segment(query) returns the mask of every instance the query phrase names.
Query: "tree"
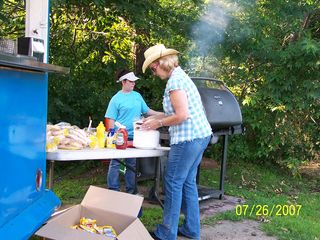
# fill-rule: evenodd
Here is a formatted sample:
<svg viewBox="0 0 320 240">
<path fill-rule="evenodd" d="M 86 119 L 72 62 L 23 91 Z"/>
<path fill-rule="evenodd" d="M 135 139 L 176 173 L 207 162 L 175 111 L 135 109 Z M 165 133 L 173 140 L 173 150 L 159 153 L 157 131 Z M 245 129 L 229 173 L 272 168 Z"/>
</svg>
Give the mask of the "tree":
<svg viewBox="0 0 320 240">
<path fill-rule="evenodd" d="M 242 144 L 236 147 L 241 152 L 238 156 L 255 161 L 273 162 L 290 169 L 295 173 L 299 164 L 316 158 L 319 149 L 320 89 L 320 63 L 320 40 L 319 1 L 268 1 L 238 1 L 239 7 L 233 14 L 233 19 L 226 32 L 226 39 L 220 46 L 221 50 L 219 55 L 220 67 L 219 77 L 232 86 L 241 103 L 247 132 Z"/>
<path fill-rule="evenodd" d="M 9 39 L 16 39 L 17 36 L 24 36 L 24 31 L 25 11 L 25 5 L 23 0 L 5 0 L 7 1 L 1 0 L 0 3 L 0 38 Z"/>
<path fill-rule="evenodd" d="M 179 49 L 186 49 L 189 41 L 187 29 L 198 16 L 203 1 L 89 1 L 56 1 L 52 3 L 51 20 L 51 28 L 50 63 L 71 67 L 71 73 L 68 77 L 52 76 L 49 87 L 49 120 L 53 122 L 62 121 L 69 121 L 84 127 L 88 122 L 88 116 L 92 116 L 96 124 L 103 119 L 107 103 L 120 87 L 115 82 L 114 73 L 120 68 L 127 67 L 140 73 L 144 58 L 142 54 L 149 45 L 160 42 Z M 141 76 L 137 86 L 142 93 L 151 107 L 160 110 L 162 101 L 162 82 L 147 75 L 148 80 L 144 81 L 145 76 Z"/>
</svg>

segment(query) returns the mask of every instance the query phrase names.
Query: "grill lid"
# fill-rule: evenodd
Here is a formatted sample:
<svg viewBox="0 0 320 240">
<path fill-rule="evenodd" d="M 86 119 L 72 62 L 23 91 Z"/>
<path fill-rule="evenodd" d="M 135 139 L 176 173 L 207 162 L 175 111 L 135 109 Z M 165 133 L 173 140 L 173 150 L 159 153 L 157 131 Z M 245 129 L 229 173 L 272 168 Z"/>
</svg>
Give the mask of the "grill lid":
<svg viewBox="0 0 320 240">
<path fill-rule="evenodd" d="M 236 99 L 232 93 L 225 85 L 222 81 L 217 80 L 210 78 L 196 77 L 191 78 L 195 83 L 197 87 L 201 97 L 203 105 L 205 109 L 207 118 L 210 124 L 214 131 L 225 129 L 242 124 L 242 116 L 241 112 L 240 107 Z"/>
</svg>

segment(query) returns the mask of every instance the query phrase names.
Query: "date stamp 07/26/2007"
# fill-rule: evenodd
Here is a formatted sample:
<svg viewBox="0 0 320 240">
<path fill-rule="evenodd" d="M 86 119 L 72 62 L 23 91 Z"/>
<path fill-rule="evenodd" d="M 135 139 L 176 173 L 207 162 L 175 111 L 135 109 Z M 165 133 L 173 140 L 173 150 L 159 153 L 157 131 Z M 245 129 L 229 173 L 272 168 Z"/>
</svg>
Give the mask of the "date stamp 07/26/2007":
<svg viewBox="0 0 320 240">
<path fill-rule="evenodd" d="M 267 216 L 271 217 L 272 216 L 280 217 L 281 216 L 299 216 L 301 212 L 302 205 L 296 204 L 277 204 L 269 205 L 255 204 L 251 205 L 243 204 L 242 205 L 238 204 L 235 209 L 235 214 L 238 216 L 258 216 L 256 217 L 263 216 L 261 217 Z"/>
</svg>

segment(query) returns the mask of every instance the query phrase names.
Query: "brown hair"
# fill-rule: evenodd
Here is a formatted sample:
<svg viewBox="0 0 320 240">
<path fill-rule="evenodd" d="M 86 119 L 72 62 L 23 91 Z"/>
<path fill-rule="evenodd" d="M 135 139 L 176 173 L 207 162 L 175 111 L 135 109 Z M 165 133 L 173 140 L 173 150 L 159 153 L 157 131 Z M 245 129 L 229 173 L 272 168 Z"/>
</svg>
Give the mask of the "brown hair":
<svg viewBox="0 0 320 240">
<path fill-rule="evenodd" d="M 117 71 L 115 75 L 117 80 L 118 80 L 124 75 L 130 72 L 129 70 L 125 69 L 121 69 Z"/>
</svg>

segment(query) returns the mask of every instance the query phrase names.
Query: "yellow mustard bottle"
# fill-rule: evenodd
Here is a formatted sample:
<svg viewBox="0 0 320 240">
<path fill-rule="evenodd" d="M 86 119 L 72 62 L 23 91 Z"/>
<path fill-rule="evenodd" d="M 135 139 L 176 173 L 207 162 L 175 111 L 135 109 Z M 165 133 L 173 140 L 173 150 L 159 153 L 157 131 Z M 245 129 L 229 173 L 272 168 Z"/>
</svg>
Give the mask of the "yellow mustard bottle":
<svg viewBox="0 0 320 240">
<path fill-rule="evenodd" d="M 105 127 L 102 121 L 101 120 L 97 128 L 96 129 L 96 135 L 98 142 L 98 148 L 104 148 L 105 146 Z"/>
</svg>

